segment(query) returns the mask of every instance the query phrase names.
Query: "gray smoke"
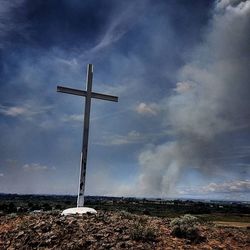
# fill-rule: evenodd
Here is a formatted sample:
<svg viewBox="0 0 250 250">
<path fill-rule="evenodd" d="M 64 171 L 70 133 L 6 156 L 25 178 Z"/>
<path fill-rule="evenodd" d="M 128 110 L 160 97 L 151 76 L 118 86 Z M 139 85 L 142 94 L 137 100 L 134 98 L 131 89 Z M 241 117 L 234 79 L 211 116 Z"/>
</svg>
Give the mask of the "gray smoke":
<svg viewBox="0 0 250 250">
<path fill-rule="evenodd" d="M 141 153 L 139 159 L 141 170 L 138 183 L 139 194 L 158 195 L 174 194 L 176 184 L 184 168 L 198 168 L 203 174 L 211 174 L 217 169 L 229 171 L 233 167 L 233 162 L 243 162 L 245 157 L 249 157 L 249 146 L 238 142 L 235 138 L 249 136 L 250 116 L 250 31 L 249 26 L 250 22 L 250 1 L 238 1 L 222 0 L 216 2 L 212 18 L 203 38 L 203 44 L 193 52 L 192 58 L 179 72 L 179 80 L 171 96 L 162 101 L 159 106 L 165 117 L 164 123 L 173 140 L 164 144 L 152 146 Z"/>
</svg>

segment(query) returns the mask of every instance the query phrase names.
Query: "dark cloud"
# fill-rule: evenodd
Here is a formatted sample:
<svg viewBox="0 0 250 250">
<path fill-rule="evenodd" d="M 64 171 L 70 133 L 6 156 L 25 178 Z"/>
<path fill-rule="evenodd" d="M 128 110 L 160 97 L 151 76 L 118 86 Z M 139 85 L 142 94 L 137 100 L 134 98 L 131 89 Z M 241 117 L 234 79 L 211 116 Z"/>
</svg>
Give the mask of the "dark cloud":
<svg viewBox="0 0 250 250">
<path fill-rule="evenodd" d="M 5 28 L 6 37 L 5 42 L 8 41 L 12 46 L 16 46 L 20 48 L 20 46 L 38 48 L 36 49 L 42 48 L 46 50 L 50 49 L 52 47 L 60 47 L 65 49 L 69 48 L 73 50 L 83 46 L 87 46 L 91 47 L 91 43 L 95 43 L 96 40 L 109 21 L 108 17 L 112 15 L 114 5 L 112 1 L 102 1 L 98 3 L 95 1 L 40 1 L 32 1 L 26 0 L 13 3 L 8 3 L 3 0 L 5 8 L 8 12 L 2 17 L 2 23 Z M 11 23 L 6 22 L 11 19 Z"/>
</svg>

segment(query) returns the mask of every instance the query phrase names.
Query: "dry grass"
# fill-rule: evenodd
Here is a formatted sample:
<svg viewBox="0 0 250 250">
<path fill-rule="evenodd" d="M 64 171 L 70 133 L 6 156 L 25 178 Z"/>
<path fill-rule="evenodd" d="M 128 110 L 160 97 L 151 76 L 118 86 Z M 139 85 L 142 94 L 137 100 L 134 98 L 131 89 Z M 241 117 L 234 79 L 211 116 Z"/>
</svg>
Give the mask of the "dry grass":
<svg viewBox="0 0 250 250">
<path fill-rule="evenodd" d="M 213 222 L 216 223 L 214 224 L 218 226 L 229 227 L 244 228 L 250 228 L 250 223 L 246 222 L 233 222 L 217 221 Z"/>
</svg>

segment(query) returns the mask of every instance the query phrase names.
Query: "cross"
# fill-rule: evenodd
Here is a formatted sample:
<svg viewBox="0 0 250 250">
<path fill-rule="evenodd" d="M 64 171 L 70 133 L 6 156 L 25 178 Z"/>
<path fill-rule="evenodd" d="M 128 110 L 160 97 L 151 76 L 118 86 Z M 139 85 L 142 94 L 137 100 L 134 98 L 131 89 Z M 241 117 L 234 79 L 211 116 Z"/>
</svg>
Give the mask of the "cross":
<svg viewBox="0 0 250 250">
<path fill-rule="evenodd" d="M 91 98 L 93 98 L 105 100 L 109 101 L 118 102 L 118 97 L 114 96 L 97 93 L 92 91 L 93 70 L 93 66 L 92 64 L 88 64 L 87 69 L 86 88 L 86 92 L 85 90 L 81 90 L 70 88 L 59 86 L 57 86 L 57 92 L 60 92 L 85 97 L 85 107 L 84 118 L 83 135 L 81 155 L 80 168 L 80 172 L 79 185 L 77 203 L 77 207 L 83 207 L 84 205 L 85 184 L 86 172 L 87 158 L 88 146 L 89 130 L 90 114 L 91 102 Z"/>
</svg>

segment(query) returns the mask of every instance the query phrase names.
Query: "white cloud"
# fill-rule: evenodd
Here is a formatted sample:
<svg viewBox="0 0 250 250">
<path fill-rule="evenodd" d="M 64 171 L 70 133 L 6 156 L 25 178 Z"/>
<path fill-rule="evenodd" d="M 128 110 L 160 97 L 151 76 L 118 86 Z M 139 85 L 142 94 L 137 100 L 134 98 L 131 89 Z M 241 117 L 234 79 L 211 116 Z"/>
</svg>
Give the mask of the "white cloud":
<svg viewBox="0 0 250 250">
<path fill-rule="evenodd" d="M 238 12 L 240 11 L 244 11 L 248 8 L 250 8 L 249 1 L 235 0 L 218 0 L 216 6 L 217 10 L 222 10 Z"/>
<path fill-rule="evenodd" d="M 177 82 L 176 84 L 176 88 L 173 90 L 176 91 L 176 92 L 181 94 L 187 92 L 192 89 L 194 84 L 190 82 L 186 81 L 187 82 L 183 81 L 185 82 Z"/>
<path fill-rule="evenodd" d="M 153 103 L 151 103 L 147 104 L 142 102 L 143 103 L 137 104 L 139 105 L 135 108 L 136 112 L 142 115 L 146 115 L 153 116 L 157 115 L 159 111 L 157 104 Z"/>
<path fill-rule="evenodd" d="M 160 138 L 161 138 L 166 135 L 166 131 L 151 133 L 141 133 L 137 131 L 133 130 L 131 131 L 125 135 L 121 135 L 108 133 L 105 134 L 95 142 L 94 143 L 94 144 L 106 146 L 120 145 L 133 144 L 143 143 L 144 144 L 151 143 L 151 142 Z"/>
<path fill-rule="evenodd" d="M 3 177 L 5 175 L 2 173 L 0 173 L 0 177 Z"/>
<path fill-rule="evenodd" d="M 101 38 L 97 45 L 94 46 L 88 53 L 88 54 L 92 54 L 97 52 L 103 49 L 120 40 L 133 26 L 135 22 L 139 19 L 139 15 L 141 15 L 143 10 L 144 4 L 135 4 L 131 3 L 133 4 L 129 4 L 122 6 L 125 8 L 122 8 L 122 12 L 116 14 L 112 19 L 109 26 L 108 27 Z"/>
<path fill-rule="evenodd" d="M 63 122 L 83 122 L 83 114 L 74 114 L 70 115 L 64 115 L 62 119 Z"/>
<path fill-rule="evenodd" d="M 99 141 L 95 142 L 95 144 L 107 146 L 120 145 L 130 144 L 139 143 L 143 142 L 145 139 L 145 137 L 137 131 L 131 131 L 126 135 L 122 135 L 112 134 L 108 133 L 102 136 Z"/>
<path fill-rule="evenodd" d="M 34 116 L 43 113 L 47 112 L 47 111 L 52 108 L 50 106 L 44 107 L 35 107 L 31 105 L 19 106 L 10 106 L 0 105 L 0 114 L 7 116 L 14 117 L 32 118 Z"/>
<path fill-rule="evenodd" d="M 49 167 L 45 165 L 42 165 L 38 163 L 33 163 L 29 164 L 26 164 L 21 168 L 25 171 L 31 172 L 36 171 L 45 171 L 54 170 L 57 168 L 53 167 Z"/>
<path fill-rule="evenodd" d="M 222 192 L 220 193 L 229 192 L 250 192 L 250 180 L 239 180 L 235 181 L 220 183 L 211 183 L 208 185 L 202 188 L 202 190 L 204 193 L 215 192 Z"/>
<path fill-rule="evenodd" d="M 219 183 L 209 183 L 208 185 L 195 187 L 188 188 L 184 188 L 179 192 L 182 194 L 196 195 L 209 194 L 213 194 L 220 193 L 218 194 L 225 193 L 249 193 L 250 191 L 250 180 L 232 180 L 234 181 L 230 181 Z"/>
<path fill-rule="evenodd" d="M 20 107 L 10 107 L 2 106 L 1 104 L 0 109 L 0 113 L 7 116 L 17 117 L 15 116 L 25 115 L 29 114 L 29 112 L 26 108 Z"/>
</svg>

